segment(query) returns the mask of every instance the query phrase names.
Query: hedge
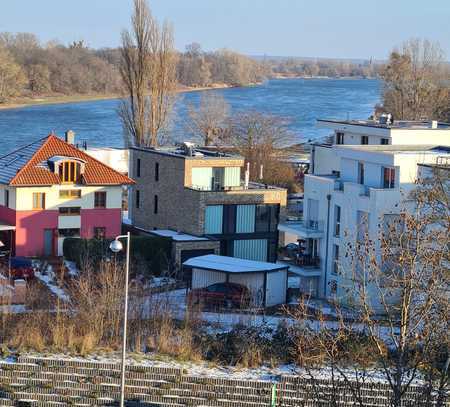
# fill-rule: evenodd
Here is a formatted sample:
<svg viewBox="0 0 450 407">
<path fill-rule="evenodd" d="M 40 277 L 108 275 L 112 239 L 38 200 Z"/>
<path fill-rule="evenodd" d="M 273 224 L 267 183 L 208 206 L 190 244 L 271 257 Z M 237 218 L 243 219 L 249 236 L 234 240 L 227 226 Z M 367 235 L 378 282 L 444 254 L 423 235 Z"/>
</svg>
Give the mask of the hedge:
<svg viewBox="0 0 450 407">
<path fill-rule="evenodd" d="M 130 255 L 131 261 L 134 266 L 132 269 L 136 270 L 138 268 L 141 273 L 158 276 L 170 267 L 171 251 L 171 239 L 155 236 L 131 236 L 131 251 Z M 80 270 L 87 262 L 92 268 L 97 269 L 100 261 L 111 258 L 115 255 L 110 251 L 109 246 L 113 239 L 93 239 L 65 238 L 63 245 L 63 251 L 65 259 L 75 262 Z M 124 250 L 116 255 L 118 260 L 125 260 L 126 241 L 122 240 L 124 244 Z"/>
</svg>

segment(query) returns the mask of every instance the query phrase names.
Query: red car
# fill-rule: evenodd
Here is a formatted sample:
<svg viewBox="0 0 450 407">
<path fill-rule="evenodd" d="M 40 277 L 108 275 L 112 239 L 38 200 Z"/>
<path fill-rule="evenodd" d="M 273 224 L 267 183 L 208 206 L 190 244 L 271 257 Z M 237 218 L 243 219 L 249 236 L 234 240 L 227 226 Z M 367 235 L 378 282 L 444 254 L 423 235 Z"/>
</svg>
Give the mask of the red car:
<svg viewBox="0 0 450 407">
<path fill-rule="evenodd" d="M 236 283 L 218 283 L 205 287 L 191 290 L 188 295 L 188 304 L 194 305 L 198 305 L 200 304 L 210 306 L 223 306 L 229 308 L 236 308 L 247 307 L 250 303 L 250 292 L 247 287 Z"/>
</svg>

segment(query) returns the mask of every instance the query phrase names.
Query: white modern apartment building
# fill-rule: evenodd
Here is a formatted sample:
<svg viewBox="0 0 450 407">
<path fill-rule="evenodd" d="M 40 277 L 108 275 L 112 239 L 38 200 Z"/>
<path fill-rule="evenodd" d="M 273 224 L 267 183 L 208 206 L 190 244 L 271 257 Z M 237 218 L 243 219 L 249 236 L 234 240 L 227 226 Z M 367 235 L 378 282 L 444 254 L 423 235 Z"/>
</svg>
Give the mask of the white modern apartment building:
<svg viewBox="0 0 450 407">
<path fill-rule="evenodd" d="M 318 127 L 329 129 L 333 131 L 331 138 L 333 142 L 329 144 L 313 144 L 311 147 L 311 173 L 318 174 L 330 174 L 335 171 L 339 171 L 339 162 L 338 158 L 331 150 L 331 145 L 424 145 L 422 144 L 450 146 L 450 124 L 433 121 L 416 122 L 410 121 L 397 121 L 391 124 L 385 124 L 372 120 L 330 120 L 320 119 L 317 123 Z"/>
<path fill-rule="evenodd" d="M 339 134 L 339 143 L 331 145 L 316 145 L 312 152 L 314 163 L 311 173 L 305 176 L 304 197 L 304 213 L 302 222 L 287 222 L 279 225 L 280 241 L 284 243 L 300 241 L 302 247 L 297 266 L 291 268 L 300 278 L 300 290 L 319 298 L 337 299 L 345 303 L 351 270 L 346 255 L 349 243 L 354 243 L 368 232 L 370 238 L 376 239 L 385 222 L 389 222 L 389 217 L 395 216 L 407 203 L 407 196 L 424 167 L 450 162 L 450 126 L 442 124 L 411 123 L 409 127 L 405 122 L 399 127 L 378 125 L 373 122 L 361 123 L 327 121 L 333 124 L 336 138 L 339 133 L 344 133 L 344 139 Z M 369 142 L 361 144 L 351 142 L 359 135 L 369 137 Z M 381 142 L 382 137 L 388 140 Z"/>
</svg>

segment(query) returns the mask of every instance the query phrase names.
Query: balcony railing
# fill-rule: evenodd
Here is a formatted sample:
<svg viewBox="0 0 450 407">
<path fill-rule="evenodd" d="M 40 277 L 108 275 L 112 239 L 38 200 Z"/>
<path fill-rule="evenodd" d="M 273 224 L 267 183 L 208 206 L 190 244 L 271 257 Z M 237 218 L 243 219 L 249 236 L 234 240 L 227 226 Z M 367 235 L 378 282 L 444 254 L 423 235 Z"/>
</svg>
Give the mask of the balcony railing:
<svg viewBox="0 0 450 407">
<path fill-rule="evenodd" d="M 283 261 L 293 265 L 307 269 L 311 269 L 313 270 L 320 269 L 320 259 L 318 256 L 314 256 L 307 254 L 299 254 L 296 256 L 291 256 L 287 258 L 285 257 Z"/>
</svg>

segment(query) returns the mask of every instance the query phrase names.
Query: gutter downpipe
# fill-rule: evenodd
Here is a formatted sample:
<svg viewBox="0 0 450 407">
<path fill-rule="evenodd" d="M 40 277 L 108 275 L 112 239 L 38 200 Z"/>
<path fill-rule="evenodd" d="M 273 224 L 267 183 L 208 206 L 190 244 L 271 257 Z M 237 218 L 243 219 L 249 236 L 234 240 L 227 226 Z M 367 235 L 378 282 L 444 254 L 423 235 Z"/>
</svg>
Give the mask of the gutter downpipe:
<svg viewBox="0 0 450 407">
<path fill-rule="evenodd" d="M 330 212 L 331 198 L 331 194 L 327 194 L 327 224 L 326 243 L 325 260 L 324 281 L 324 297 L 326 297 L 328 278 L 327 279 L 328 270 L 328 266 L 329 244 L 329 234 Z"/>
</svg>

